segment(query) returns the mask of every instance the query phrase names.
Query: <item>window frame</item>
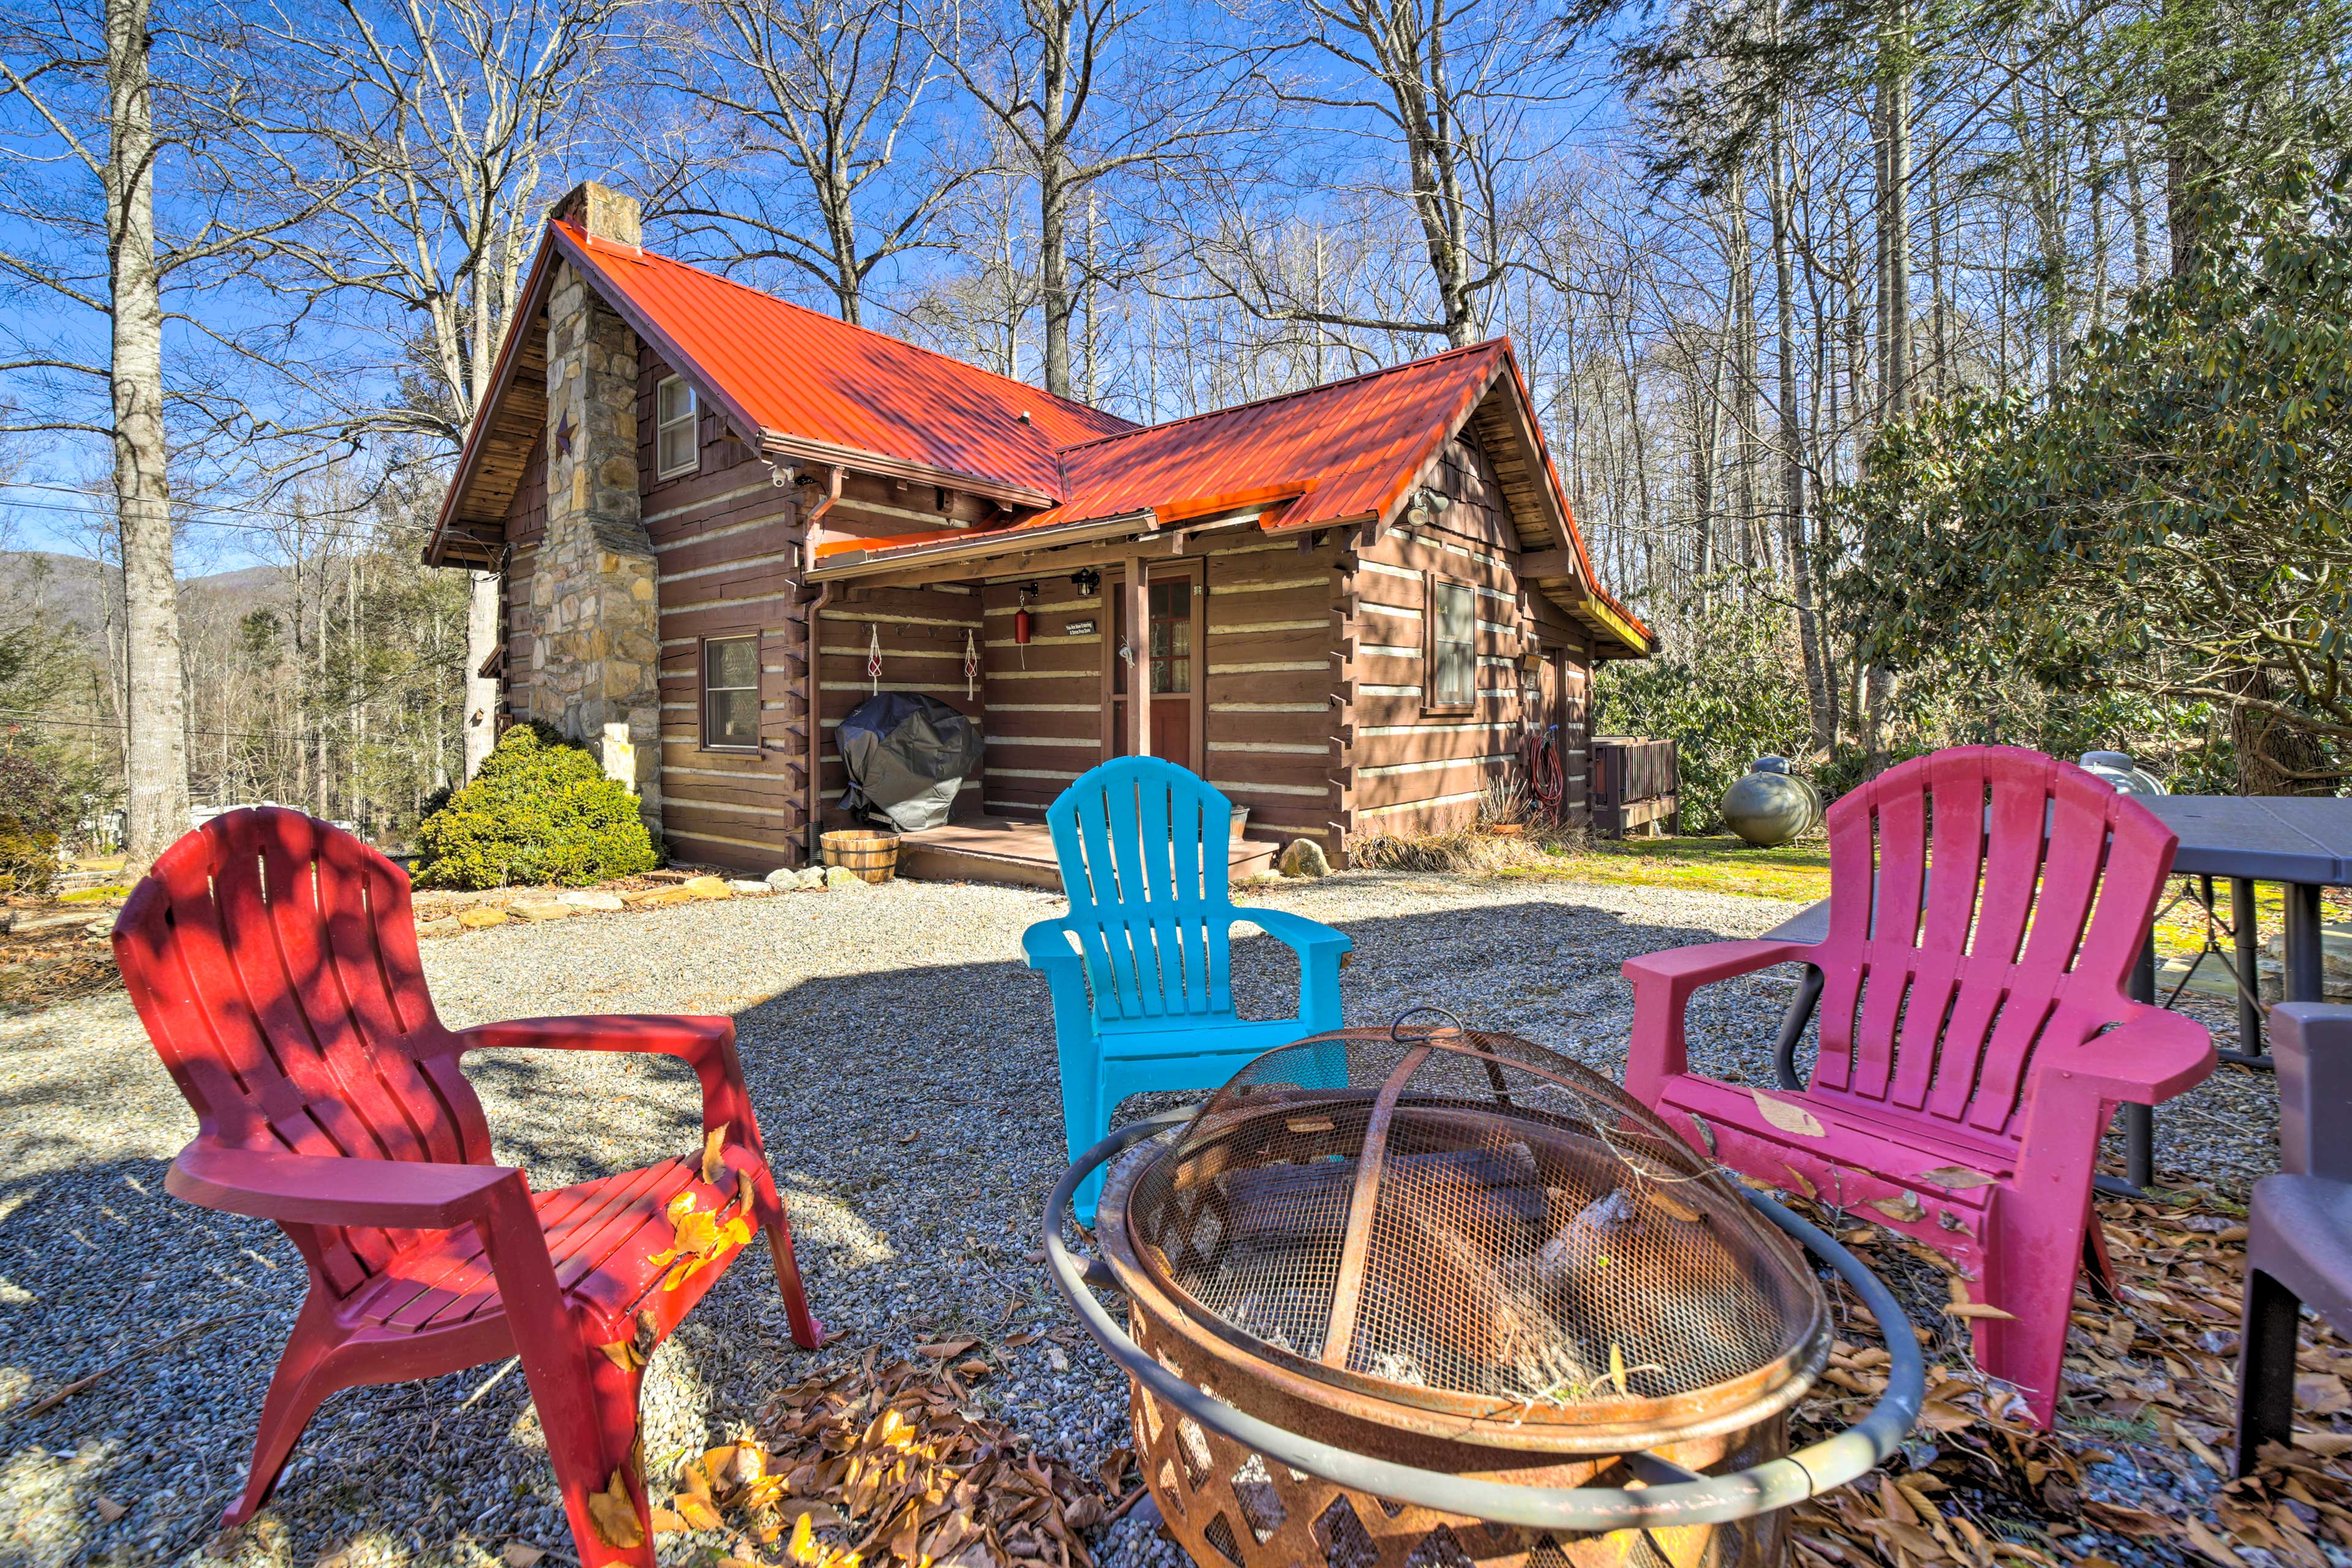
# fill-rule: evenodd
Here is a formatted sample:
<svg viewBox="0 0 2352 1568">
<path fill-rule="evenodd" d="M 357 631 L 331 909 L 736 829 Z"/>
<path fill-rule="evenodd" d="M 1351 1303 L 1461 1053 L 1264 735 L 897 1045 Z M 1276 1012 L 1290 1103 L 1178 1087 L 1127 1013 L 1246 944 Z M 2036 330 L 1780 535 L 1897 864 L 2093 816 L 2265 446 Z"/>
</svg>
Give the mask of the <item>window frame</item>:
<svg viewBox="0 0 2352 1568">
<path fill-rule="evenodd" d="M 654 390 L 653 408 L 655 471 L 657 479 L 667 479 L 698 471 L 702 463 L 698 430 L 700 411 L 698 392 L 691 382 L 682 375 L 668 375 L 658 380 Z M 664 436 L 681 426 L 687 428 L 688 457 L 677 464 L 665 466 L 662 459 Z M 662 409 L 664 395 L 673 384 L 684 388 L 687 407 L 683 415 L 664 418 Z"/>
<path fill-rule="evenodd" d="M 698 674 L 698 737 L 701 750 L 738 755 L 758 755 L 763 751 L 759 734 L 761 706 L 761 634 L 757 629 L 709 635 L 699 639 Z M 732 692 L 746 690 L 752 692 L 753 740 L 748 744 L 714 741 L 710 700 L 714 692 Z M 747 687 L 713 687 L 711 678 L 714 644 L 747 641 L 752 647 L 752 683 Z"/>
<path fill-rule="evenodd" d="M 1433 714 L 1464 715 L 1475 713 L 1478 697 L 1477 585 L 1465 579 L 1447 577 L 1433 572 L 1423 573 L 1423 616 L 1422 711 Z M 1466 700 L 1449 700 L 1439 698 L 1440 591 L 1459 590 L 1468 596 L 1470 628 L 1466 645 L 1469 659 L 1469 694 Z"/>
</svg>

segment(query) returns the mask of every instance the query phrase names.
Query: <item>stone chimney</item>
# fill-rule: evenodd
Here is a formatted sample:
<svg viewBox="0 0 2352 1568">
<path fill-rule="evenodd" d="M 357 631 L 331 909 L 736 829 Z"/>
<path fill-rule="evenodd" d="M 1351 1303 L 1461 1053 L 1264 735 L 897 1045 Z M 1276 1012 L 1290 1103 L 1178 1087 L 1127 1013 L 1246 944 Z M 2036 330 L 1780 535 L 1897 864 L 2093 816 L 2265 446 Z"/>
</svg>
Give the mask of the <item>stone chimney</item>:
<svg viewBox="0 0 2352 1568">
<path fill-rule="evenodd" d="M 548 303 L 546 468 L 548 501 L 545 533 L 533 567 L 531 591 L 537 630 L 533 713 L 599 755 L 606 774 L 635 790 L 649 829 L 661 833 L 658 601 L 656 556 L 641 518 L 637 447 L 638 342 L 635 333 L 568 260 L 561 260 Z M 576 222 L 599 239 L 636 247 L 640 237 L 636 202 L 603 185 L 589 182 L 557 202 L 552 216 Z"/>
<path fill-rule="evenodd" d="M 582 183 L 558 200 L 551 210 L 551 217 L 578 225 L 593 238 L 640 249 L 642 243 L 639 203 L 633 197 L 593 181 Z"/>
</svg>

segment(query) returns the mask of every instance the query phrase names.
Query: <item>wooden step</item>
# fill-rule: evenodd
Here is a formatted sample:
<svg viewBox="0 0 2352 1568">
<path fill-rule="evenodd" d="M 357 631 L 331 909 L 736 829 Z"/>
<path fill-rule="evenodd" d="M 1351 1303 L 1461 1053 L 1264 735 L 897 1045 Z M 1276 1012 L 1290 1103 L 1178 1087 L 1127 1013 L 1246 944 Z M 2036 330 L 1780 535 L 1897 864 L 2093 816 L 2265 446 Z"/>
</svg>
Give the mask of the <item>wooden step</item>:
<svg viewBox="0 0 2352 1568">
<path fill-rule="evenodd" d="M 1062 883 L 1050 837 L 1044 825 L 984 819 L 903 836 L 900 847 L 897 874 L 917 880 L 961 881 L 1061 890 Z M 1228 879 L 1237 880 L 1271 870 L 1281 848 L 1278 845 L 1244 839 L 1230 847 Z"/>
</svg>

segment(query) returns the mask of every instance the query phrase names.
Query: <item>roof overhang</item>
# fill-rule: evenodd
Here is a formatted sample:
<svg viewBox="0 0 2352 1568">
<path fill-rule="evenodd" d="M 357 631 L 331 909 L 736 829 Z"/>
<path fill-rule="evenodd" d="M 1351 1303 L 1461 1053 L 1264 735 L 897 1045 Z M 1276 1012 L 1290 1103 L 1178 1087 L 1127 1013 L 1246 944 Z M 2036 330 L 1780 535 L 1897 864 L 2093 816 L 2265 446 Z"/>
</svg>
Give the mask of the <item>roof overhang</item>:
<svg viewBox="0 0 2352 1568">
<path fill-rule="evenodd" d="M 1011 527 L 951 540 L 860 549 L 856 541 L 837 541 L 821 549 L 820 561 L 806 573 L 807 580 L 818 583 L 886 574 L 933 566 L 982 562 L 1018 552 L 1143 537 L 1153 533 L 1162 523 L 1152 510 L 1146 509 L 1107 518 L 1074 521 L 1036 527 Z"/>
<path fill-rule="evenodd" d="M 954 489 L 1014 509 L 1038 510 L 1058 504 L 1055 495 L 982 476 L 835 445 L 762 426 L 737 397 L 709 375 L 620 287 L 600 263 L 597 252 L 613 242 L 575 237 L 551 222 L 546 227 L 510 322 L 489 387 L 478 408 L 423 556 L 427 565 L 497 565 L 504 542 L 472 538 L 455 525 L 465 498 L 478 477 L 491 423 L 489 416 L 514 385 L 523 342 L 551 289 L 554 259 L 568 260 L 585 276 L 599 296 L 642 339 L 655 345 L 669 367 L 692 380 L 698 394 L 722 412 L 730 427 L 764 457 L 780 461 L 840 466 L 875 476 Z"/>
</svg>

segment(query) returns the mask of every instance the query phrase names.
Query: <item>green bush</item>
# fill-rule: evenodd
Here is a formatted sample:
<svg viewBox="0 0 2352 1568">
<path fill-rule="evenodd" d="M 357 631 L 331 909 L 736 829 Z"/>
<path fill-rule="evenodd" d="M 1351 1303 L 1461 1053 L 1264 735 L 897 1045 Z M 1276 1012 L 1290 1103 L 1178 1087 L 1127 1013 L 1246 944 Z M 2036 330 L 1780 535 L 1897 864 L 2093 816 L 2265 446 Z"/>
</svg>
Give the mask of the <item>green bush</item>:
<svg viewBox="0 0 2352 1568">
<path fill-rule="evenodd" d="M 420 885 L 476 889 L 518 883 L 547 883 L 579 886 L 652 869 L 659 859 L 632 793 L 604 775 L 596 760 L 583 749 L 565 742 L 548 725 L 517 725 L 503 736 L 475 778 L 419 826 L 416 880 Z"/>
<path fill-rule="evenodd" d="M 1721 826 L 1717 805 L 1725 791 L 1761 755 L 1774 752 L 1799 762 L 1811 747 L 1811 723 L 1789 616 L 1768 599 L 1738 595 L 1736 581 L 1717 582 L 1713 597 L 1691 599 L 1675 607 L 1679 634 L 1651 659 L 1608 663 L 1596 682 L 1595 733 L 1674 740 L 1677 742 L 1677 786 L 1683 831 L 1709 834 Z"/>
<path fill-rule="evenodd" d="M 46 895 L 53 886 L 58 868 L 58 849 L 69 817 L 69 800 L 58 767 L 39 753 L 12 748 L 0 752 L 0 895 Z"/>
</svg>

